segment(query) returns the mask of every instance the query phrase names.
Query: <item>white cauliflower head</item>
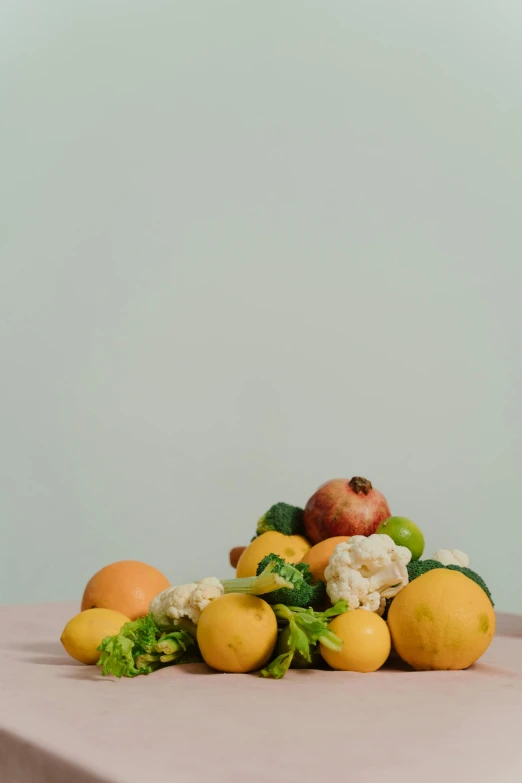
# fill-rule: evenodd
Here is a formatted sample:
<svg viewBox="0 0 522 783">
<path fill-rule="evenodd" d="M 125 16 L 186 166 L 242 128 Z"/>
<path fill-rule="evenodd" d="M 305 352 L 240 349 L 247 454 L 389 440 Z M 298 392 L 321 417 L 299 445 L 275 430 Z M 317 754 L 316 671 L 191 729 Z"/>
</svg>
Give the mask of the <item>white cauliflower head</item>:
<svg viewBox="0 0 522 783">
<path fill-rule="evenodd" d="M 440 549 L 433 555 L 432 559 L 446 566 L 451 565 L 455 565 L 463 567 L 469 567 L 470 559 L 468 555 L 460 550 L 456 549 L 449 550 L 445 549 Z"/>
<path fill-rule="evenodd" d="M 386 599 L 395 596 L 408 582 L 408 574 L 406 566 L 411 561 L 411 551 L 405 547 L 397 546 L 389 536 L 384 534 L 374 534 L 369 536 L 353 536 L 347 542 L 339 544 L 334 551 L 325 572 L 328 595 L 333 604 L 342 599 L 346 600 L 350 609 L 364 608 L 382 615 L 386 604 Z"/>
<path fill-rule="evenodd" d="M 160 627 L 167 627 L 171 625 L 173 620 L 179 620 L 185 617 L 197 624 L 202 611 L 212 600 L 224 594 L 224 586 L 217 578 L 209 577 L 195 583 L 191 583 L 168 588 L 155 597 L 149 606 L 149 610 L 153 615 L 156 622 Z"/>
</svg>

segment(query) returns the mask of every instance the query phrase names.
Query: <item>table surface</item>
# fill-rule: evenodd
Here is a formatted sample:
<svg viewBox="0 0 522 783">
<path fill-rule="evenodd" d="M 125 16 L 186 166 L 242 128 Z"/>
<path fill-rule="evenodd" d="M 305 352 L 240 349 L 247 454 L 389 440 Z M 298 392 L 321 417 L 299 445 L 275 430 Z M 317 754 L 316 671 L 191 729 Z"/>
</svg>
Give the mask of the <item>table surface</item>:
<svg viewBox="0 0 522 783">
<path fill-rule="evenodd" d="M 385 783 L 469 782 L 520 783 L 522 776 L 522 616 L 498 615 L 497 635 L 483 659 L 464 672 L 421 672 L 392 669 L 366 674 L 292 670 L 283 681 L 264 680 L 256 676 L 215 674 L 204 666 L 170 667 L 146 677 L 119 681 L 101 677 L 98 668 L 74 663 L 62 649 L 58 639 L 67 620 L 78 611 L 74 604 L 0 607 L 0 783 L 141 783 L 154 781 L 271 783 L 335 779 L 374 783 L 381 774 Z"/>
</svg>

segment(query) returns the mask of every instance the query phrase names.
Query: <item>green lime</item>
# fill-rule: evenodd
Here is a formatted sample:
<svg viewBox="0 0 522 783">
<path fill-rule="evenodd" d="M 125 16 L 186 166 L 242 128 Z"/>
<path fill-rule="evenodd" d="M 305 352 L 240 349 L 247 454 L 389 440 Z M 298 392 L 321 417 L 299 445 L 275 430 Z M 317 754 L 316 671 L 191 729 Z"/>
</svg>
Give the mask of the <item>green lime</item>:
<svg viewBox="0 0 522 783">
<path fill-rule="evenodd" d="M 380 524 L 376 531 L 377 534 L 385 534 L 391 537 L 396 545 L 408 548 L 411 552 L 413 561 L 417 560 L 423 555 L 425 544 L 423 533 L 414 522 L 404 517 L 396 516 L 391 516 Z"/>
</svg>

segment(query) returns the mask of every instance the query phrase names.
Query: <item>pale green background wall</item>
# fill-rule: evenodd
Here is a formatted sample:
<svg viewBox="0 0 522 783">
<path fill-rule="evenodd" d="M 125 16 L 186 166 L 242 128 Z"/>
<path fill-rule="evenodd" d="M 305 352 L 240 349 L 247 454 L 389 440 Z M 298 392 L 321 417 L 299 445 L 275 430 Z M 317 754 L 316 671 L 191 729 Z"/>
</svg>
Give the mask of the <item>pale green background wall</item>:
<svg viewBox="0 0 522 783">
<path fill-rule="evenodd" d="M 430 553 L 442 545 L 464 548 L 490 584 L 500 609 L 520 611 L 521 362 L 522 12 L 519 2 L 387 2 L 216 2 L 4 1 L 0 8 L 1 158 L 1 494 L 0 600 L 7 601 L 59 600 L 79 596 L 89 575 L 110 560 L 132 557 L 155 563 L 175 581 L 228 572 L 227 549 L 248 540 L 258 515 L 277 500 L 303 503 L 323 479 L 365 474 L 387 495 L 393 511 L 413 517 L 425 530 Z"/>
</svg>

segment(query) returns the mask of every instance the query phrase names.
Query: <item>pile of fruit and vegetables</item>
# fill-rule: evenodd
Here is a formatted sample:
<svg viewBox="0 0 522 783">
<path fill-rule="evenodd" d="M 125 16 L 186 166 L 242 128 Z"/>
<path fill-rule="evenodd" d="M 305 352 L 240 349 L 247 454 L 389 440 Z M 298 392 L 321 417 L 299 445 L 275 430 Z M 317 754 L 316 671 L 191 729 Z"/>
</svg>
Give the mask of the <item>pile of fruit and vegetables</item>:
<svg viewBox="0 0 522 783">
<path fill-rule="evenodd" d="M 281 679 L 290 668 L 308 668 L 366 673 L 376 671 L 397 655 L 415 670 L 464 670 L 476 662 L 490 645 L 495 631 L 494 603 L 484 580 L 470 568 L 469 557 L 459 549 L 443 549 L 424 559 L 424 537 L 417 524 L 404 517 L 392 515 L 385 497 L 365 478 L 326 481 L 311 497 L 304 508 L 277 502 L 259 520 L 250 545 L 232 549 L 229 556 L 237 577 L 229 579 L 206 577 L 189 584 L 171 586 L 167 578 L 153 567 L 134 560 L 110 564 L 93 576 L 85 590 L 80 613 L 66 625 L 61 640 L 69 655 L 84 663 L 98 665 L 104 675 L 136 677 L 173 665 L 205 663 L 215 671 L 233 673 L 259 672 L 262 677 Z"/>
</svg>

